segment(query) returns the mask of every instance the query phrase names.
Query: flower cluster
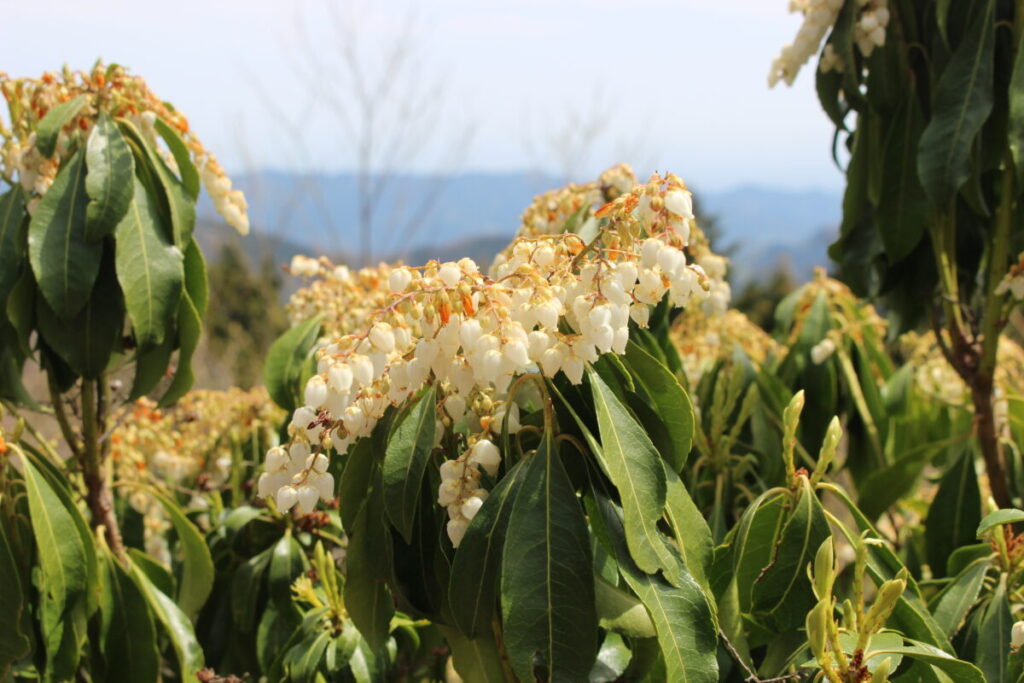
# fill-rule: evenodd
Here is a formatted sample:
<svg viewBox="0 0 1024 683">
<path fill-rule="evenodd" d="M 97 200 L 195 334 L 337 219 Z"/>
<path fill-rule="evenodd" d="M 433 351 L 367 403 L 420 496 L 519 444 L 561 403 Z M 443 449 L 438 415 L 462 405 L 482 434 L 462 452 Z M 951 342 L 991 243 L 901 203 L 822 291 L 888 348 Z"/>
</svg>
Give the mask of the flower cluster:
<svg viewBox="0 0 1024 683">
<path fill-rule="evenodd" d="M 1018 262 L 1013 264 L 1003 279 L 996 288 L 996 294 L 1002 295 L 1009 291 L 1016 300 L 1024 300 L 1024 251 L 1018 256 Z"/>
<path fill-rule="evenodd" d="M 400 281 L 405 276 L 400 266 L 381 265 L 352 270 L 345 266 L 337 266 L 324 257 L 314 259 L 302 256 L 294 256 L 288 272 L 305 280 L 309 283 L 295 292 L 290 298 L 287 308 L 289 319 L 294 324 L 321 314 L 323 335 L 332 339 L 360 330 L 375 312 L 389 305 L 392 297 L 391 281 L 392 275 Z"/>
<path fill-rule="evenodd" d="M 585 365 L 607 352 L 623 353 L 628 342 L 630 319 L 645 327 L 651 307 L 667 296 L 675 307 L 708 298 L 713 281 L 700 265 L 689 262 L 684 248 L 696 230 L 690 193 L 679 177 L 669 174 L 629 188 L 594 212 L 597 227 L 589 240 L 574 232 L 546 233 L 532 222 L 497 259 L 487 275 L 471 260 L 369 269 L 365 283 L 359 275 L 333 273 L 322 281 L 334 291 L 360 296 L 367 289 L 379 295 L 380 283 L 387 281 L 387 302 L 373 313 L 350 313 L 339 303 L 333 329 L 342 333 L 316 350 L 317 372 L 306 384 L 303 406 L 295 411 L 289 429 L 292 443 L 270 451 L 259 485 L 261 495 L 274 496 L 280 510 L 310 511 L 318 498 L 329 499 L 333 492 L 326 454 L 332 449 L 342 453 L 357 439 L 368 436 L 389 406 L 403 404 L 432 381 L 442 397 L 437 416 L 445 428 L 461 427 L 469 432 L 464 454 L 444 467 L 438 501 L 450 511 L 449 536 L 456 544 L 486 495 L 479 485 L 480 471 L 497 472 L 502 456 L 489 437 L 507 419 L 511 428 L 516 419 L 517 404 L 507 402 L 512 379 L 525 373 L 564 374 L 573 384 L 582 381 Z M 311 276 L 324 276 L 329 263 L 300 260 L 292 268 Z M 304 313 L 312 312 L 308 302 L 321 300 L 310 287 L 299 306 Z"/>
<path fill-rule="evenodd" d="M 755 366 L 761 366 L 778 352 L 778 345 L 772 337 L 738 310 L 729 310 L 721 315 L 709 315 L 701 311 L 694 311 L 677 318 L 670 333 L 672 339 L 680 353 L 684 371 L 690 387 L 696 387 L 706 373 L 712 369 L 717 362 L 731 358 L 736 349 L 741 349 Z"/>
<path fill-rule="evenodd" d="M 88 72 L 72 71 L 66 67 L 61 74 L 46 72 L 39 79 L 25 78 L 12 79 L 0 71 L 0 88 L 8 107 L 10 127 L 0 126 L 0 177 L 10 184 L 20 183 L 25 190 L 34 195 L 30 210 L 51 185 L 62 163 L 75 153 L 80 140 L 86 139 L 101 112 L 130 123 L 156 148 L 171 169 L 177 171 L 177 165 L 171 153 L 157 144 L 160 137 L 156 122 L 162 121 L 185 145 L 215 206 L 228 223 L 244 235 L 250 229 L 246 202 L 242 192 L 232 189 L 231 181 L 218 163 L 191 131 L 186 117 L 155 95 L 141 77 L 129 74 L 122 66 L 97 64 Z M 39 124 L 51 109 L 80 96 L 84 97 L 84 103 L 60 130 L 52 157 L 44 155 L 35 142 Z"/>
<path fill-rule="evenodd" d="M 790 0 L 790 12 L 802 12 L 804 20 L 793 42 L 784 46 L 779 56 L 773 60 L 768 79 L 770 87 L 774 87 L 780 80 L 791 86 L 800 70 L 819 50 L 823 40 L 834 25 L 845 0 Z M 887 0 L 851 0 L 857 3 L 859 12 L 854 29 L 854 41 L 863 57 L 869 57 L 874 49 L 884 45 L 890 14 Z M 834 71 L 842 72 L 846 66 L 831 44 L 827 44 L 818 65 L 823 72 Z"/>
<path fill-rule="evenodd" d="M 158 409 L 152 401 L 144 398 L 122 408 L 113 418 L 116 425 L 110 436 L 110 451 L 116 483 L 130 490 L 128 501 L 142 515 L 147 553 L 167 561 L 166 529 L 170 528 L 163 507 L 148 494 L 146 487 L 152 486 L 169 492 L 184 489 L 198 490 L 222 485 L 229 477 L 237 451 L 249 451 L 274 439 L 274 427 L 283 417 L 262 387 L 249 391 L 233 388 L 226 391 L 197 390 L 187 394 L 170 409 Z M 205 508 L 205 500 L 195 495 L 192 504 Z M 250 453 L 245 458 L 258 457 L 257 453 Z"/>
</svg>

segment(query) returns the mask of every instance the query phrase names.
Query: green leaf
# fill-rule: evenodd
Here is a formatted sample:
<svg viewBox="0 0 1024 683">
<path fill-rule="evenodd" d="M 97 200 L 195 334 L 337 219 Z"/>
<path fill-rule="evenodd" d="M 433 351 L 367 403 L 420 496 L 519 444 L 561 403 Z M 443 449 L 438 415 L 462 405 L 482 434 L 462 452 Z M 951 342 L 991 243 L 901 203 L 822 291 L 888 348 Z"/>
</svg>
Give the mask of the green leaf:
<svg viewBox="0 0 1024 683">
<path fill-rule="evenodd" d="M 1007 597 L 1006 576 L 1003 575 L 981 619 L 978 629 L 977 649 L 975 653 L 975 663 L 990 683 L 1008 681 L 1007 671 L 1008 659 L 1010 654 L 1011 630 L 1014 620 L 1011 614 L 1009 601 Z"/>
<path fill-rule="evenodd" d="M 627 345 L 625 361 L 631 372 L 637 385 L 641 387 L 652 400 L 654 408 L 670 435 L 671 452 L 663 454 L 674 470 L 678 472 L 683 468 L 690 452 L 694 430 L 694 415 L 689 396 L 678 380 L 665 365 L 631 340 Z"/>
<path fill-rule="evenodd" d="M 972 543 L 975 539 L 975 530 L 981 520 L 981 496 L 975 471 L 973 455 L 970 449 L 966 449 L 944 475 L 929 510 L 925 530 L 926 556 L 935 576 L 945 575 L 947 559 L 956 548 Z"/>
<path fill-rule="evenodd" d="M 136 355 L 135 376 L 129 397 L 129 401 L 133 401 L 151 392 L 166 375 L 176 339 L 168 336 L 161 345 L 140 352 Z"/>
<path fill-rule="evenodd" d="M 360 633 L 374 652 L 379 651 L 387 641 L 391 619 L 395 611 L 394 601 L 388 583 L 390 576 L 390 535 L 385 527 L 382 497 L 378 489 L 379 483 L 378 479 L 355 520 L 350 536 L 346 558 L 348 570 L 344 595 L 345 607 Z"/>
<path fill-rule="evenodd" d="M 204 657 L 202 649 L 196 637 L 193 627 L 187 616 L 177 606 L 172 599 L 156 588 L 147 575 L 132 562 L 130 568 L 132 576 L 144 595 L 158 621 L 160 622 L 174 649 L 182 681 L 198 681 L 197 673 L 204 667 Z"/>
<path fill-rule="evenodd" d="M 469 525 L 452 562 L 448 593 L 451 612 L 456 625 L 462 633 L 471 638 L 489 632 L 498 594 L 498 574 L 509 521 L 514 502 L 520 490 L 526 468 L 522 459 L 501 478 Z"/>
<path fill-rule="evenodd" d="M 103 681 L 131 683 L 160 680 L 160 656 L 158 648 L 154 620 L 144 594 L 128 572 L 111 555 L 106 554 L 104 560 L 103 584 L 100 603 L 101 624 L 100 629 L 100 645 L 107 668 Z"/>
<path fill-rule="evenodd" d="M 167 145 L 176 163 L 183 186 L 193 201 L 198 199 L 200 184 L 200 177 L 185 144 L 177 132 L 162 119 L 157 117 L 153 127 Z"/>
<path fill-rule="evenodd" d="M 912 252 L 924 235 L 928 224 L 928 212 L 927 199 L 918 179 L 916 159 L 918 147 L 924 124 L 915 89 L 911 85 L 891 125 L 884 145 L 880 200 L 877 212 L 877 225 L 884 246 L 891 263 L 896 263 Z"/>
<path fill-rule="evenodd" d="M 103 248 L 103 244 L 87 241 L 85 231 L 88 197 L 85 191 L 85 163 L 80 150 L 62 167 L 52 185 L 40 201 L 29 223 L 28 240 L 30 262 L 39 288 L 48 303 L 61 319 L 68 320 L 82 309 L 88 300 L 99 271 Z"/>
<path fill-rule="evenodd" d="M 134 188 L 136 183 L 134 161 L 130 147 L 109 115 L 105 112 L 100 115 L 89 137 L 86 147 L 86 160 L 87 172 L 85 182 L 86 193 L 90 199 L 86 212 L 85 236 L 88 241 L 94 242 L 113 232 L 128 211 L 135 193 Z"/>
<path fill-rule="evenodd" d="M 153 191 L 159 194 L 159 208 L 168 219 L 171 230 L 167 236 L 179 249 L 184 249 L 191 239 L 195 223 L 195 210 L 194 201 L 183 183 L 170 169 L 155 147 L 129 122 L 120 118 L 117 123 L 135 148 L 136 162 L 145 164 L 154 183 Z"/>
<path fill-rule="evenodd" d="M 6 621 L 4 628 L 0 629 L 0 679 L 6 680 L 11 663 L 28 654 L 32 643 L 27 634 L 22 631 L 24 615 L 29 607 L 18 566 L 14 553 L 8 538 L 6 520 L 0 518 L 0 585 L 4 585 L 4 590 L 0 592 L 0 614 L 3 614 Z"/>
<path fill-rule="evenodd" d="M 89 379 L 97 378 L 106 368 L 113 353 L 120 341 L 124 315 L 124 309 L 113 266 L 108 256 L 103 266 L 86 305 L 67 322 L 61 321 L 42 296 L 38 297 L 36 311 L 39 331 L 46 342 L 68 365 L 75 373 Z"/>
<path fill-rule="evenodd" d="M 981 539 L 985 533 L 999 525 L 1014 524 L 1024 522 L 1024 511 L 1013 508 L 1007 508 L 994 511 L 985 516 L 978 525 L 976 532 L 976 538 Z"/>
<path fill-rule="evenodd" d="M 16 185 L 7 192 L 0 196 L 0 306 L 6 307 L 7 298 L 19 277 L 24 256 L 24 240 L 26 220 L 25 197 L 20 185 Z"/>
<path fill-rule="evenodd" d="M 141 182 L 134 180 L 134 200 L 123 219 L 116 228 L 116 262 L 118 279 L 124 292 L 127 310 L 139 348 L 148 349 L 160 344 L 164 339 L 173 315 L 178 309 L 184 283 L 183 253 L 162 234 L 159 225 L 160 220 L 155 206 Z"/>
<path fill-rule="evenodd" d="M 571 482 L 554 447 L 551 434 L 546 432 L 537 451 L 528 457 L 520 490 L 514 501 L 502 557 L 501 594 L 505 646 L 510 665 L 521 680 L 533 680 L 534 658 L 538 655 L 543 659 L 548 681 L 585 680 L 597 654 L 597 623 L 590 542 L 587 525 Z"/>
<path fill-rule="evenodd" d="M 209 285 L 206 261 L 199 244 L 194 237 L 185 249 L 184 258 L 185 289 L 188 293 L 201 319 L 205 317 L 209 302 Z"/>
<path fill-rule="evenodd" d="M 238 567 L 231 579 L 230 597 L 233 622 L 239 631 L 248 634 L 253 633 L 264 577 L 269 567 L 274 547 L 272 546 L 248 559 Z"/>
<path fill-rule="evenodd" d="M 956 683 L 985 683 L 985 679 L 980 670 L 972 664 L 955 658 L 939 649 L 925 643 L 910 641 L 912 645 L 900 647 L 891 647 L 874 651 L 873 657 L 889 655 L 900 655 L 924 662 L 945 673 Z"/>
<path fill-rule="evenodd" d="M 1007 135 L 1010 149 L 1015 166 L 1018 189 L 1024 182 L 1024 33 L 1022 33 L 1017 47 L 1014 65 L 1007 93 L 1009 98 Z"/>
<path fill-rule="evenodd" d="M 506 679 L 501 663 L 501 657 L 493 637 L 489 632 L 472 639 L 464 636 L 456 629 L 439 624 L 440 629 L 451 649 L 452 662 L 456 671 L 463 680 L 484 683 L 505 683 Z"/>
<path fill-rule="evenodd" d="M 345 532 L 351 534 L 357 517 L 364 503 L 372 481 L 375 463 L 373 438 L 358 439 L 351 448 L 347 457 L 344 470 L 338 484 L 339 515 Z"/>
<path fill-rule="evenodd" d="M 178 305 L 179 351 L 175 376 L 167 390 L 158 403 L 158 407 L 165 407 L 177 401 L 191 388 L 194 382 L 194 373 L 190 363 L 197 347 L 202 331 L 202 324 L 200 316 L 187 290 L 182 295 Z"/>
<path fill-rule="evenodd" d="M 597 415 L 601 445 L 597 455 L 602 467 L 618 490 L 623 504 L 627 542 L 634 560 L 644 572 L 653 573 L 663 566 L 662 554 L 657 551 L 663 547 L 656 526 L 665 506 L 666 492 L 665 470 L 650 438 L 612 391 L 596 372 L 588 368 L 587 372 Z"/>
<path fill-rule="evenodd" d="M 60 495 L 27 457 L 23 459 L 23 472 L 31 522 L 36 542 L 40 580 L 40 618 L 41 634 L 46 653 L 45 681 L 62 681 L 72 679 L 78 667 L 80 651 L 87 636 L 87 621 L 90 615 L 88 594 L 97 575 L 95 550 L 91 538 L 82 532 L 87 528 L 81 514 L 68 495 Z"/>
<path fill-rule="evenodd" d="M 159 501 L 164 508 L 174 527 L 183 556 L 183 569 L 178 586 L 177 603 L 184 613 L 194 619 L 212 591 L 214 579 L 214 567 L 210 552 L 202 533 L 185 515 L 183 510 L 171 499 L 152 488 L 149 493 Z"/>
<path fill-rule="evenodd" d="M 87 103 L 87 96 L 83 94 L 57 105 L 50 109 L 37 125 L 36 136 L 36 146 L 42 156 L 48 158 L 54 155 L 59 134 L 64 126 L 71 121 Z"/>
<path fill-rule="evenodd" d="M 656 631 L 658 642 L 666 669 L 665 680 L 693 683 L 712 683 L 719 680 L 716 655 L 717 649 L 717 626 L 711 606 L 703 590 L 685 569 L 680 570 L 676 586 L 671 585 L 658 576 L 643 573 L 632 559 L 625 541 L 625 532 L 622 516 L 607 496 L 595 490 L 594 496 L 587 499 L 592 524 L 601 528 L 612 544 L 611 550 L 619 562 L 621 575 L 647 609 Z"/>
<path fill-rule="evenodd" d="M 301 390 L 300 383 L 302 368 L 319 335 L 322 315 L 317 315 L 298 324 L 283 333 L 269 348 L 264 366 L 263 378 L 271 398 L 278 406 L 287 411 L 292 411 L 297 407 Z"/>
<path fill-rule="evenodd" d="M 935 620 L 943 630 L 947 637 L 952 638 L 960 628 L 967 614 L 978 598 L 987 571 L 990 565 L 989 561 L 982 561 L 970 565 L 959 574 L 943 592 L 939 598 L 934 613 Z"/>
<path fill-rule="evenodd" d="M 398 417 L 388 440 L 382 465 L 384 506 L 390 520 L 406 541 L 410 543 L 423 478 L 430 455 L 434 447 L 436 423 L 436 384 L 431 384 L 418 400 L 405 408 Z"/>
<path fill-rule="evenodd" d="M 688 571 L 701 586 L 710 594 L 709 582 L 713 560 L 715 544 L 707 522 L 693 501 L 685 485 L 676 473 L 666 469 L 667 481 L 667 500 L 666 509 L 669 521 Z"/>
<path fill-rule="evenodd" d="M 917 165 L 922 186 L 932 204 L 945 209 L 951 208 L 957 194 L 971 172 L 971 146 L 992 109 L 993 99 L 996 0 L 986 0 L 984 12 L 980 12 L 939 78 L 932 108 L 933 114 L 921 137 Z"/>
<path fill-rule="evenodd" d="M 599 620 L 599 626 L 603 629 L 618 632 L 630 637 L 641 638 L 655 637 L 656 632 L 646 607 L 637 597 L 619 588 L 600 576 L 595 576 L 595 605 Z"/>
</svg>

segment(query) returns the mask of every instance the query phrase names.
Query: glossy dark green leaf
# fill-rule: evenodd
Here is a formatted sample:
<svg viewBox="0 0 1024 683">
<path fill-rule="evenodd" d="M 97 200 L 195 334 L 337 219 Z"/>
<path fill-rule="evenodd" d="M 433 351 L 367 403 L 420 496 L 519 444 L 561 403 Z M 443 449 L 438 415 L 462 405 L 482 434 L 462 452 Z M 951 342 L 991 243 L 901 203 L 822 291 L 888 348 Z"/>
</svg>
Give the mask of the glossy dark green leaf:
<svg viewBox="0 0 1024 683">
<path fill-rule="evenodd" d="M 711 605 L 703 590 L 683 567 L 678 573 L 676 585 L 671 585 L 658 576 L 644 573 L 633 562 L 625 542 L 625 531 L 621 513 L 603 493 L 595 491 L 595 496 L 587 499 L 592 525 L 598 526 L 609 539 L 623 578 L 647 609 L 655 628 L 666 675 L 662 680 L 708 683 L 718 681 L 717 648 L 717 625 Z"/>
<path fill-rule="evenodd" d="M 192 387 L 195 378 L 191 363 L 192 358 L 197 348 L 202 332 L 202 322 L 199 314 L 188 292 L 183 292 L 178 307 L 178 336 L 179 350 L 174 378 L 165 393 L 158 402 L 158 407 L 164 407 L 177 401 Z"/>
<path fill-rule="evenodd" d="M 0 630 L 0 679 L 8 676 L 11 663 L 28 654 L 31 644 L 28 634 L 23 631 L 23 616 L 30 607 L 28 603 L 25 589 L 12 546 L 8 539 L 5 520 L 0 519 L 0 583 L 4 588 L 0 593 L 0 614 L 5 615 L 6 624 Z"/>
<path fill-rule="evenodd" d="M 708 590 L 715 545 L 712 534 L 707 522 L 693 501 L 685 485 L 675 472 L 667 471 L 667 494 L 666 509 L 669 521 L 688 571 L 699 584 Z"/>
<path fill-rule="evenodd" d="M 86 168 L 85 190 L 90 200 L 87 207 L 85 235 L 87 240 L 96 241 L 113 232 L 128 211 L 135 194 L 134 158 L 128 145 L 118 128 L 105 111 L 98 118 L 86 144 Z"/>
<path fill-rule="evenodd" d="M 440 628 L 451 649 L 454 668 L 463 680 L 484 683 L 505 683 L 506 679 L 501 662 L 501 656 L 493 637 L 490 632 L 483 633 L 477 638 L 468 638 L 455 629 L 441 625 Z"/>
<path fill-rule="evenodd" d="M 197 681 L 197 673 L 204 668 L 204 654 L 195 634 L 192 624 L 171 598 L 156 588 L 145 573 L 132 563 L 130 570 L 135 581 L 145 597 L 151 609 L 171 643 L 175 653 L 181 680 L 186 681 Z"/>
<path fill-rule="evenodd" d="M 231 607 L 234 624 L 239 631 L 250 634 L 254 631 L 254 627 L 256 623 L 260 595 L 273 553 L 273 545 L 254 556 L 249 558 L 239 566 L 231 580 Z"/>
<path fill-rule="evenodd" d="M 6 305 L 6 312 L 7 320 L 15 330 L 17 342 L 22 356 L 27 357 L 31 355 L 30 341 L 35 324 L 35 314 L 37 291 L 33 275 L 30 269 L 24 268 L 7 296 Z"/>
<path fill-rule="evenodd" d="M 926 197 L 917 176 L 917 152 L 924 124 L 915 90 L 911 87 L 905 97 L 902 105 L 890 126 L 884 148 L 880 200 L 877 211 L 877 226 L 891 263 L 898 262 L 912 252 L 924 235 L 928 225 L 928 206 Z"/>
<path fill-rule="evenodd" d="M 694 431 L 694 415 L 689 396 L 678 380 L 667 367 L 633 341 L 630 341 L 626 348 L 625 361 L 630 370 L 637 385 L 643 389 L 653 402 L 653 407 L 668 431 L 672 452 L 663 454 L 674 470 L 678 472 L 682 469 L 689 455 Z"/>
<path fill-rule="evenodd" d="M 664 564 L 659 550 L 662 546 L 656 526 L 665 506 L 666 490 L 665 472 L 661 459 L 648 435 L 597 372 L 588 369 L 587 373 L 598 419 L 601 447 L 597 455 L 604 470 L 618 490 L 623 504 L 627 542 L 634 560 L 643 571 L 653 573 Z"/>
<path fill-rule="evenodd" d="M 193 619 L 205 603 L 213 588 L 214 578 L 214 567 L 210 552 L 203 535 L 199 530 L 186 516 L 178 504 L 168 497 L 153 490 L 149 493 L 160 502 L 173 525 L 178 538 L 177 541 L 182 553 L 183 568 L 178 587 L 177 603 L 184 613 Z"/>
<path fill-rule="evenodd" d="M 117 275 L 124 294 L 137 345 L 144 350 L 158 345 L 164 340 L 172 317 L 178 309 L 183 290 L 184 276 L 182 252 L 165 237 L 159 226 L 160 219 L 155 205 L 140 181 L 134 180 L 134 199 L 123 219 L 116 228 L 116 253 Z"/>
<path fill-rule="evenodd" d="M 145 163 L 154 184 L 153 190 L 159 194 L 158 208 L 167 218 L 167 223 L 170 227 L 170 232 L 167 236 L 173 244 L 183 250 L 191 239 L 195 223 L 195 211 L 194 200 L 181 180 L 173 173 L 156 148 L 130 123 L 123 119 L 119 119 L 118 124 L 129 141 L 133 144 L 137 163 Z"/>
<path fill-rule="evenodd" d="M 406 541 L 410 543 L 423 478 L 430 455 L 434 447 L 436 426 L 436 384 L 431 384 L 422 396 L 399 414 L 394 427 L 388 439 L 382 465 L 384 506 L 390 520 Z"/>
<path fill-rule="evenodd" d="M 989 683 L 995 683 L 1008 680 L 1007 672 L 1008 658 L 1010 654 L 1011 630 L 1014 621 L 1007 596 L 1006 578 L 1004 574 L 1000 579 L 999 583 L 986 608 L 978 627 L 978 638 L 974 662 L 982 672 Z"/>
<path fill-rule="evenodd" d="M 987 571 L 990 565 L 989 561 L 982 561 L 970 565 L 954 578 L 950 585 L 944 589 L 936 604 L 934 615 L 936 621 L 948 637 L 952 638 L 960 628 L 968 612 L 978 598 Z"/>
<path fill-rule="evenodd" d="M 510 515 L 525 472 L 524 461 L 521 460 L 499 481 L 469 525 L 452 562 L 448 593 L 451 613 L 457 627 L 470 639 L 489 632 L 497 601 L 498 589 L 498 574 Z"/>
<path fill-rule="evenodd" d="M 200 184 L 200 176 L 192 161 L 191 156 L 184 142 L 178 133 L 161 118 L 157 118 L 154 124 L 155 130 L 165 142 L 175 161 L 183 186 L 193 201 L 198 199 Z"/>
<path fill-rule="evenodd" d="M 973 455 L 970 449 L 966 449 L 944 475 L 929 510 L 925 530 L 926 556 L 935 576 L 945 575 L 947 559 L 956 548 L 973 543 L 975 539 L 975 533 L 981 519 L 981 496 L 976 475 Z"/>
<path fill-rule="evenodd" d="M 36 313 L 39 331 L 47 343 L 68 365 L 75 373 L 88 379 L 97 378 L 106 368 L 112 355 L 120 341 L 124 317 L 123 303 L 110 258 L 105 261 L 86 305 L 68 321 L 61 321 L 42 296 L 38 298 Z"/>
<path fill-rule="evenodd" d="M 26 217 L 24 192 L 19 184 L 0 196 L 0 306 L 4 305 L 20 274 L 25 251 L 24 246 Z"/>
<path fill-rule="evenodd" d="M 373 438 L 365 438 L 357 441 L 351 449 L 347 457 L 344 470 L 338 484 L 339 514 L 344 530 L 351 535 L 358 514 L 362 507 L 368 493 L 373 476 L 375 463 Z"/>
<path fill-rule="evenodd" d="M 917 164 L 919 177 L 924 190 L 932 204 L 945 209 L 952 206 L 955 197 L 970 174 L 972 144 L 992 109 L 993 99 L 996 0 L 985 0 L 985 10 L 978 13 L 939 79 L 932 108 L 933 116 L 921 136 Z"/>
<path fill-rule="evenodd" d="M 189 243 L 184 254 L 185 291 L 187 291 L 201 319 L 205 317 L 209 302 L 209 285 L 206 261 L 198 242 L 193 238 Z"/>
<path fill-rule="evenodd" d="M 526 461 L 521 488 L 514 501 L 503 551 L 501 573 L 501 599 L 505 647 L 510 665 L 521 680 L 532 680 L 536 656 L 540 655 L 549 680 L 581 680 L 586 678 L 597 654 L 597 616 L 595 612 L 591 549 L 586 521 L 575 492 L 555 449 L 550 434 L 546 434 L 536 452 Z"/>
<path fill-rule="evenodd" d="M 136 356 L 135 375 L 128 400 L 133 401 L 153 391 L 162 379 L 166 377 L 174 347 L 175 338 L 168 337 L 159 345 L 148 350 L 139 352 Z"/>
<path fill-rule="evenodd" d="M 889 655 L 898 655 L 926 663 L 932 667 L 946 674 L 950 680 L 960 683 L 985 683 L 985 679 L 980 670 L 972 664 L 955 658 L 951 655 L 931 645 L 911 641 L 911 645 L 886 648 L 875 651 L 874 657 Z"/>
<path fill-rule="evenodd" d="M 981 539 L 985 533 L 999 525 L 1014 524 L 1024 522 L 1024 511 L 1012 508 L 1007 508 L 994 511 L 985 516 L 980 522 L 975 532 L 976 538 Z"/>
<path fill-rule="evenodd" d="M 41 155 L 48 158 L 54 155 L 59 134 L 64 126 L 71 121 L 87 103 L 87 95 L 79 95 L 50 109 L 37 125 L 36 136 L 36 145 Z"/>
<path fill-rule="evenodd" d="M 630 593 L 612 584 L 601 576 L 595 576 L 595 605 L 599 621 L 599 626 L 603 629 L 616 632 L 630 637 L 641 638 L 656 637 L 656 631 L 644 603 Z"/>
<path fill-rule="evenodd" d="M 264 366 L 263 378 L 271 399 L 284 410 L 290 411 L 296 409 L 301 388 L 299 385 L 303 366 L 320 333 L 321 316 L 318 315 L 296 325 L 285 332 L 273 343 L 268 351 Z"/>
<path fill-rule="evenodd" d="M 355 520 L 350 536 L 346 559 L 348 571 L 344 596 L 345 607 L 360 633 L 374 651 L 379 651 L 385 644 L 390 628 L 390 622 L 395 610 L 394 601 L 388 583 L 390 576 L 390 535 L 385 527 L 382 497 L 376 488 L 380 485 L 378 476 L 373 484 L 375 490 L 371 491 Z"/>
<path fill-rule="evenodd" d="M 85 179 L 86 171 L 83 154 L 80 150 L 62 167 L 52 185 L 40 201 L 29 223 L 28 240 L 30 262 L 39 288 L 51 308 L 62 320 L 68 320 L 82 309 L 88 300 L 99 271 L 103 248 L 103 244 L 87 241 L 85 232 L 88 197 L 85 191 Z"/>
<path fill-rule="evenodd" d="M 141 683 L 160 680 L 160 656 L 158 648 L 154 619 L 145 596 L 128 572 L 108 553 L 103 560 L 103 580 L 100 603 L 101 624 L 100 628 L 101 648 L 106 666 L 104 680 L 114 683 Z"/>
<path fill-rule="evenodd" d="M 95 550 L 91 538 L 82 531 L 85 524 L 77 508 L 67 495 L 61 496 L 28 459 L 23 459 L 23 471 L 31 522 L 37 548 L 41 590 L 39 611 L 43 643 L 46 653 L 45 681 L 62 681 L 72 679 L 78 666 L 80 651 L 86 637 L 86 623 L 89 617 L 89 592 L 97 575 Z"/>
</svg>

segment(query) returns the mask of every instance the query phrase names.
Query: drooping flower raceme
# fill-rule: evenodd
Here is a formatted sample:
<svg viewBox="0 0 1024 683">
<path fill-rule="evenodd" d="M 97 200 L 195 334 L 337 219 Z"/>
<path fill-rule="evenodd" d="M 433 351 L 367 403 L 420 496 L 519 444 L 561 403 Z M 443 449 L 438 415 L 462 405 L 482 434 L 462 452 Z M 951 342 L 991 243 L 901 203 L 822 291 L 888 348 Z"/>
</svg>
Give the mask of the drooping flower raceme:
<svg viewBox="0 0 1024 683">
<path fill-rule="evenodd" d="M 791 86 L 800 70 L 821 48 L 822 41 L 835 24 L 844 5 L 844 0 L 791 0 L 789 6 L 791 12 L 802 12 L 803 21 L 793 42 L 784 46 L 778 57 L 773 60 L 768 79 L 770 87 L 774 87 L 780 80 Z M 870 56 L 874 49 L 884 45 L 889 17 L 888 0 L 849 0 L 856 3 L 857 18 L 854 27 L 854 42 L 864 58 Z M 825 46 L 819 66 L 822 71 L 843 71 L 848 67 L 830 44 Z"/>
<path fill-rule="evenodd" d="M 699 265 L 689 262 L 684 247 L 695 228 L 690 193 L 679 177 L 655 175 L 595 211 L 592 237 L 570 232 L 548 234 L 538 230 L 517 237 L 485 275 L 471 259 L 440 263 L 434 260 L 419 268 L 401 266 L 377 268 L 377 282 L 387 281 L 387 303 L 367 317 L 357 329 L 351 319 L 335 328 L 345 330 L 316 350 L 317 372 L 305 386 L 304 405 L 296 409 L 289 427 L 291 443 L 269 451 L 259 483 L 259 495 L 275 497 L 278 509 L 310 513 L 318 500 L 333 496 L 333 478 L 327 470 L 329 451 L 344 452 L 354 441 L 369 435 L 388 407 L 404 404 L 431 381 L 438 389 L 437 419 L 445 429 L 461 425 L 468 433 L 462 455 L 442 465 L 438 501 L 449 512 L 448 535 L 456 545 L 487 495 L 480 478 L 498 473 L 502 457 L 493 437 L 505 421 L 515 430 L 518 406 L 507 399 L 514 377 L 530 372 L 552 377 L 561 372 L 573 383 L 581 383 L 586 365 L 605 353 L 624 353 L 628 341 L 630 319 L 645 327 L 650 307 L 667 297 L 675 307 L 707 299 L 713 282 Z M 332 288 L 357 287 L 350 274 L 341 273 Z M 313 275 L 314 266 L 299 260 L 292 268 Z M 315 267 L 322 274 L 326 263 Z"/>
<path fill-rule="evenodd" d="M 130 74 L 122 66 L 97 63 L 90 72 L 74 72 L 67 68 L 60 74 L 46 72 L 39 79 L 22 78 L 12 79 L 0 71 L 0 89 L 8 106 L 10 129 L 0 123 L 0 176 L 12 185 L 19 183 L 31 197 L 28 205 L 30 212 L 53 182 L 60 167 L 75 152 L 74 135 L 81 131 L 81 139 L 87 139 L 101 112 L 132 125 L 158 152 L 170 170 L 177 173 L 178 169 L 172 150 L 158 145 L 159 139 L 176 138 L 200 173 L 200 178 L 218 211 L 230 225 L 244 235 L 249 231 L 247 204 L 243 192 L 232 188 L 232 183 L 216 159 L 202 144 L 190 129 L 186 117 L 153 93 L 141 77 Z M 73 106 L 72 113 L 61 128 L 52 152 L 40 149 L 37 143 L 38 124 L 58 105 Z"/>
</svg>

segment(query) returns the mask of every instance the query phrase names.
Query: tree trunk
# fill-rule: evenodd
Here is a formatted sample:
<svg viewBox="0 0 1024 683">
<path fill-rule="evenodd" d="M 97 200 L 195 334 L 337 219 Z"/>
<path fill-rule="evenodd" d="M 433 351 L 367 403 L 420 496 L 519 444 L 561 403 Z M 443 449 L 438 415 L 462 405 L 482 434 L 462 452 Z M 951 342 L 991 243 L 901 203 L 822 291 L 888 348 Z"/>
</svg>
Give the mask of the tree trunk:
<svg viewBox="0 0 1024 683">
<path fill-rule="evenodd" d="M 999 439 L 998 426 L 996 422 L 993 395 L 994 382 L 992 377 L 978 374 L 971 384 L 971 391 L 974 408 L 974 429 L 985 464 L 990 490 L 997 505 L 1001 508 L 1013 507 L 1009 492 L 1007 472 L 1001 443 Z"/>
</svg>

